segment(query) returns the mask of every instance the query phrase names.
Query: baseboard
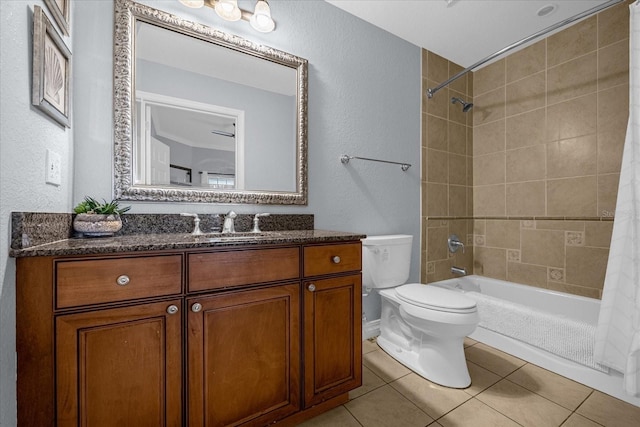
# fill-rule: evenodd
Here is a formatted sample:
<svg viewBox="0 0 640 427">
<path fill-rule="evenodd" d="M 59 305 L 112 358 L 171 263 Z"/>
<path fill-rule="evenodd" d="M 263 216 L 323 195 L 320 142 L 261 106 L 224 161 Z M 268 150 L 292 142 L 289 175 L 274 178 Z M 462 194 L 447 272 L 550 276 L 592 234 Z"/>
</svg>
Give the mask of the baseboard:
<svg viewBox="0 0 640 427">
<path fill-rule="evenodd" d="M 363 322 L 362 329 L 362 336 L 363 340 L 365 340 L 380 335 L 380 319 L 376 319 L 371 321 Z"/>
</svg>

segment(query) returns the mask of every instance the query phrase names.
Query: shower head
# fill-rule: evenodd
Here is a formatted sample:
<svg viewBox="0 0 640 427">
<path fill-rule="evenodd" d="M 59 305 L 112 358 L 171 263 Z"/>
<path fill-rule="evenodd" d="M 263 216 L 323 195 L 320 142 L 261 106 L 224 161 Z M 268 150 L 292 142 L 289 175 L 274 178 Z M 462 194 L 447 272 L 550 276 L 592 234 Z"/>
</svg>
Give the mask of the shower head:
<svg viewBox="0 0 640 427">
<path fill-rule="evenodd" d="M 452 104 L 459 103 L 463 106 L 462 112 L 467 112 L 473 108 L 473 103 L 468 103 L 463 100 L 459 98 L 453 97 L 451 100 Z"/>
</svg>

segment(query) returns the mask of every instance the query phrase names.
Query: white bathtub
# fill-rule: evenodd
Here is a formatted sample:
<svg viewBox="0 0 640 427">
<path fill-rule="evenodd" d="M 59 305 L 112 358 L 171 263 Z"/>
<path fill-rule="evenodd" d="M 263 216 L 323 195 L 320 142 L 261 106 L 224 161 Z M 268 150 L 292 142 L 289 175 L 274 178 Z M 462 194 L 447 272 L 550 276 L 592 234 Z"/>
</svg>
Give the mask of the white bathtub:
<svg viewBox="0 0 640 427">
<path fill-rule="evenodd" d="M 554 315 L 550 319 L 556 319 L 559 325 L 566 318 L 596 326 L 598 320 L 600 300 L 573 295 L 474 275 L 431 283 L 432 285 L 467 293 L 472 298 L 475 292 L 487 296 L 526 306 L 526 308 Z M 640 398 L 629 396 L 622 390 L 622 376 L 619 372 L 611 370 L 607 373 L 582 365 L 544 350 L 537 346 L 509 337 L 479 325 L 469 337 L 522 359 L 625 401 L 640 407 Z M 482 311 L 480 314 L 482 324 Z"/>
</svg>

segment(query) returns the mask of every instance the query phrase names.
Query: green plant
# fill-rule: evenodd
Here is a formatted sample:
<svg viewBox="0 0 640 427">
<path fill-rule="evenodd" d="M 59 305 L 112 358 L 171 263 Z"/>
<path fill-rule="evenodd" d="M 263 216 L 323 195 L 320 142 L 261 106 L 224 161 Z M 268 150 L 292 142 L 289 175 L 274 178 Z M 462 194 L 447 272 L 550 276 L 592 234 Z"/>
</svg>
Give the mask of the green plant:
<svg viewBox="0 0 640 427">
<path fill-rule="evenodd" d="M 130 210 L 130 206 L 119 208 L 119 201 L 112 200 L 110 203 L 103 199 L 103 203 L 98 202 L 97 200 L 91 197 L 86 196 L 84 200 L 77 205 L 74 209 L 74 212 L 77 214 L 85 213 L 90 214 L 122 214 Z"/>
</svg>

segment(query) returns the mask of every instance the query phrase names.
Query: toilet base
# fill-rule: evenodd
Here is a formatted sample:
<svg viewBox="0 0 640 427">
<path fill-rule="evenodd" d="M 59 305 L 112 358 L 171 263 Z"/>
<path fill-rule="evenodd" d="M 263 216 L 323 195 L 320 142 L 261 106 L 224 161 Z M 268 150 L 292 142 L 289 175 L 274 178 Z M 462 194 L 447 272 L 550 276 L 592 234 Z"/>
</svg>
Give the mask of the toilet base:
<svg viewBox="0 0 640 427">
<path fill-rule="evenodd" d="M 378 336 L 377 341 L 378 345 L 389 355 L 414 372 L 432 382 L 446 387 L 462 389 L 471 386 L 471 380 L 464 355 L 463 340 L 453 340 L 448 343 L 438 342 L 438 350 L 434 349 L 427 343 L 416 349 L 398 345 L 383 336 Z M 448 347 L 446 352 L 443 346 Z"/>
</svg>

